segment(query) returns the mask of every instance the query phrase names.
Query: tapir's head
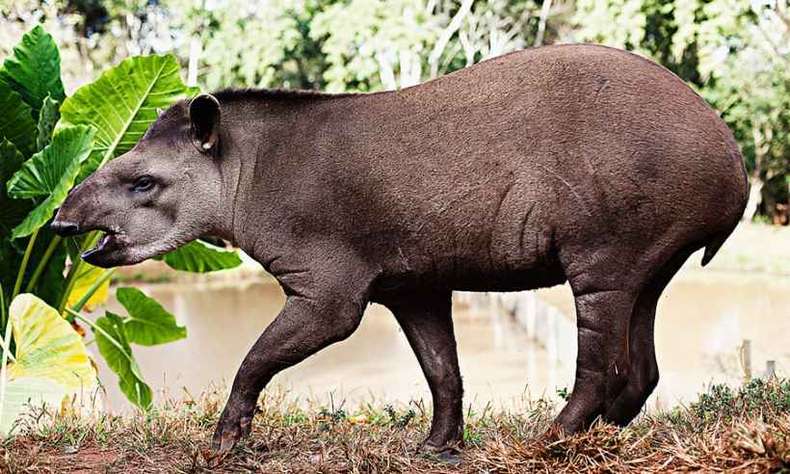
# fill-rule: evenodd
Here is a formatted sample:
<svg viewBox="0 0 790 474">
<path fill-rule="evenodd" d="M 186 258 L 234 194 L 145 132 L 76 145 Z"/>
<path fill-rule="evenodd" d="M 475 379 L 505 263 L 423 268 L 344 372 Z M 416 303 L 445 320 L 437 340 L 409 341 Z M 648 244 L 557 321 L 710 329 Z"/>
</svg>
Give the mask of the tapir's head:
<svg viewBox="0 0 790 474">
<path fill-rule="evenodd" d="M 190 101 L 178 103 L 163 113 L 133 149 L 103 166 L 72 190 L 57 213 L 51 225 L 52 230 L 67 237 L 98 229 L 105 232 L 95 247 L 83 253 L 82 258 L 89 263 L 102 267 L 133 264 L 167 252 L 213 230 L 221 213 L 222 182 L 219 165 L 221 160 L 219 137 L 220 104 L 212 95 L 201 95 Z"/>
</svg>

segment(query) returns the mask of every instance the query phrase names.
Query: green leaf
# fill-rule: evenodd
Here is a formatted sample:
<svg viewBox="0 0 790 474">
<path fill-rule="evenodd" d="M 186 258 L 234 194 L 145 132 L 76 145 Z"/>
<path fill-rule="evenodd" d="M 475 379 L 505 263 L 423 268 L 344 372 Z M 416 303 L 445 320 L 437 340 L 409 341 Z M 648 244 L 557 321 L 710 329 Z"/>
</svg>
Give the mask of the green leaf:
<svg viewBox="0 0 790 474">
<path fill-rule="evenodd" d="M 1 185 L 5 195 L 5 183 L 12 175 L 20 169 L 24 161 L 24 157 L 14 144 L 6 139 L 4 139 L 0 141 L 0 184 Z"/>
<path fill-rule="evenodd" d="M 52 254 L 47 262 L 42 274 L 32 291 L 43 300 L 52 306 L 56 307 L 65 288 L 65 279 L 64 272 L 66 265 L 66 258 L 67 254 L 65 246 L 65 241 L 61 241 Z M 28 272 L 28 277 L 24 279 L 26 286 L 32 274 L 32 266 L 37 265 L 41 260 L 46 249 L 55 237 L 54 233 L 45 227 L 39 230 L 33 253 L 30 260 L 32 262 Z"/>
<path fill-rule="evenodd" d="M 24 161 L 24 157 L 20 151 L 7 139 L 0 140 L 0 238 L 4 238 L 10 235 L 11 231 L 28 213 L 32 207 L 31 202 L 11 199 L 7 194 L 6 183 L 11 177 L 16 172 L 20 169 Z"/>
<path fill-rule="evenodd" d="M 96 145 L 89 159 L 84 166 L 78 181 L 95 171 L 101 164 L 131 149 L 139 140 L 157 117 L 157 109 L 168 107 L 177 101 L 196 94 L 197 89 L 186 87 L 179 76 L 179 64 L 173 55 L 159 56 L 154 55 L 128 58 L 115 67 L 106 71 L 94 82 L 82 87 L 65 100 L 61 108 L 62 122 L 74 125 L 83 124 L 92 126 L 97 130 Z"/>
<path fill-rule="evenodd" d="M 73 185 L 83 162 L 88 158 L 94 135 L 94 130 L 86 126 L 77 126 L 61 129 L 54 137 L 49 145 L 29 159 L 22 167 L 8 182 L 8 193 L 14 198 L 31 198 L 44 196 L 47 198 L 27 215 L 24 221 L 13 229 L 12 238 L 19 238 L 29 235 L 42 226 L 49 220 L 56 209 L 62 204 Z"/>
<path fill-rule="evenodd" d="M 31 198 L 50 195 L 57 189 L 63 179 L 75 165 L 81 164 L 89 151 L 94 132 L 89 126 L 73 126 L 61 130 L 55 135 L 51 144 L 28 160 L 22 167 L 8 182 L 9 195 L 18 198 Z"/>
<path fill-rule="evenodd" d="M 99 351 L 106 361 L 108 366 L 119 378 L 119 385 L 123 393 L 132 403 L 145 410 L 149 409 L 152 404 L 152 392 L 150 388 L 144 381 L 139 367 L 134 357 L 125 333 L 123 320 L 117 315 L 107 311 L 105 316 L 96 320 L 95 324 L 99 329 L 94 328 L 94 333 Z"/>
<path fill-rule="evenodd" d="M 0 124 L 0 138 L 5 138 L 14 144 L 24 155 L 28 155 L 34 151 L 35 146 L 34 139 L 36 131 L 36 125 L 33 119 L 31 108 L 24 102 L 19 94 L 15 92 L 7 85 L 0 81 Z"/>
<path fill-rule="evenodd" d="M 46 145 L 50 143 L 55 126 L 60 117 L 59 109 L 60 103 L 47 96 L 44 100 L 38 119 L 36 141 L 36 150 L 39 151 L 43 149 Z"/>
<path fill-rule="evenodd" d="M 60 102 L 66 97 L 60 75 L 60 58 L 57 46 L 52 37 L 38 24 L 37 26 L 23 36 L 21 42 L 13 49 L 13 54 L 7 57 L 0 72 L 0 81 L 7 83 L 10 87 L 20 94 L 25 103 L 32 109 L 33 115 L 36 119 L 46 97 L 50 96 L 53 100 Z"/>
<path fill-rule="evenodd" d="M 82 340 L 67 321 L 58 315 L 57 311 L 32 294 L 23 294 L 16 297 L 9 308 L 9 313 L 14 339 L 16 343 L 15 362 L 9 365 L 7 371 L 8 381 L 5 405 L 0 408 L 0 432 L 7 432 L 16 418 L 23 412 L 29 402 L 36 404 L 44 401 L 51 405 L 59 406 L 66 396 L 77 394 L 88 396 L 96 383 L 96 373 Z"/>
<path fill-rule="evenodd" d="M 185 338 L 187 334 L 185 327 L 177 325 L 175 317 L 167 311 L 155 300 L 147 296 L 141 291 L 135 288 L 119 288 L 116 293 L 117 298 L 127 311 L 129 316 L 124 322 L 125 331 L 129 342 L 147 346 L 162 344 Z"/>
<path fill-rule="evenodd" d="M 10 240 L 4 239 L 0 239 L 0 284 L 5 291 L 6 302 L 8 300 L 16 279 L 17 273 L 22 256 Z"/>
<path fill-rule="evenodd" d="M 167 265 L 176 270 L 201 273 L 223 270 L 237 267 L 243 262 L 236 251 L 227 251 L 206 243 L 199 240 L 195 240 L 157 259 L 163 260 Z"/>
</svg>

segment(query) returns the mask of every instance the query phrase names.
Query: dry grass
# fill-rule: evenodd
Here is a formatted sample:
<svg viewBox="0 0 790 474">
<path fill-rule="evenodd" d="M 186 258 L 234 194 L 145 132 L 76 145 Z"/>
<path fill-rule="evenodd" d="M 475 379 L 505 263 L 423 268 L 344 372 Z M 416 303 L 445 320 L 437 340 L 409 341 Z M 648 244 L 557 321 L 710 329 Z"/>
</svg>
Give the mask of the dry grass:
<svg viewBox="0 0 790 474">
<path fill-rule="evenodd" d="M 0 443 L 0 472 L 202 472 L 206 471 L 303 472 L 662 472 L 688 470 L 754 472 L 790 471 L 790 381 L 754 382 L 734 391 L 716 386 L 687 408 L 678 408 L 668 413 L 644 416 L 625 430 L 599 423 L 586 432 L 547 445 L 537 439 L 549 424 L 555 408 L 543 401 L 533 402 L 524 413 L 493 412 L 467 413 L 466 446 L 457 465 L 414 453 L 426 431 L 431 414 L 420 401 L 401 408 L 366 406 L 352 413 L 330 407 L 301 408 L 283 396 L 263 398 L 255 421 L 253 434 L 225 459 L 212 459 L 208 451 L 211 433 L 221 407 L 222 393 L 210 393 L 195 401 L 168 402 L 150 413 L 124 417 L 106 415 L 91 419 L 35 412 L 20 426 L 21 434 Z"/>
</svg>

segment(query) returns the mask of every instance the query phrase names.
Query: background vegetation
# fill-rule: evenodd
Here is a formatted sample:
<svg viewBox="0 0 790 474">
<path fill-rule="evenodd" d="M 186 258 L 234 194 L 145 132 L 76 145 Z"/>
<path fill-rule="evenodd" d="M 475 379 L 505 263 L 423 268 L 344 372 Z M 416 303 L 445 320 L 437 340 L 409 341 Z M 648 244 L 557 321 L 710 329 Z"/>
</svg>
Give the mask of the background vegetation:
<svg viewBox="0 0 790 474">
<path fill-rule="evenodd" d="M 65 83 L 73 87 L 89 79 L 105 67 L 131 55 L 173 52 L 188 71 L 188 83 L 209 90 L 229 86 L 304 88 L 334 91 L 367 91 L 405 87 L 509 51 L 543 44 L 589 41 L 626 48 L 655 59 L 679 75 L 717 108 L 736 134 L 754 182 L 748 215 L 779 224 L 788 223 L 788 190 L 790 183 L 790 13 L 787 0 L 389 0 L 271 0 L 250 2 L 242 0 L 5 0 L 0 31 L 0 51 L 9 49 L 31 25 L 42 22 L 62 46 Z"/>
</svg>

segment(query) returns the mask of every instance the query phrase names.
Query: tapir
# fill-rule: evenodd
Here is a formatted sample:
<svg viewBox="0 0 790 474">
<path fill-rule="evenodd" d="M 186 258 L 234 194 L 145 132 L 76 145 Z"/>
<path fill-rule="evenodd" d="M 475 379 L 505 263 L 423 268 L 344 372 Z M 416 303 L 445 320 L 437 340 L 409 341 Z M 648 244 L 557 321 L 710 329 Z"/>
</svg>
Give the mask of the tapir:
<svg viewBox="0 0 790 474">
<path fill-rule="evenodd" d="M 252 346 L 239 368 L 213 438 L 212 449 L 225 453 L 249 432 L 259 394 L 276 373 L 349 336 L 358 328 L 366 306 L 373 301 L 390 309 L 414 351 L 433 396 L 433 419 L 423 450 L 442 453 L 457 451 L 463 442 L 462 386 L 451 314 L 452 290 L 510 292 L 569 283 L 575 299 L 578 350 L 573 390 L 550 431 L 572 433 L 584 429 L 597 418 L 620 426 L 629 423 L 639 412 L 660 377 L 654 347 L 654 324 L 657 302 L 668 282 L 692 253 L 703 248 L 702 266 L 708 263 L 739 222 L 747 201 L 748 181 L 740 151 L 727 125 L 707 103 L 671 71 L 635 54 L 597 45 L 564 45 L 535 48 L 494 58 L 417 86 L 387 92 L 339 94 L 280 90 L 225 90 L 180 101 L 162 113 L 132 150 L 109 162 L 71 191 L 50 227 L 65 236 L 101 229 L 105 236 L 81 257 L 99 267 L 136 264 L 206 235 L 226 239 L 259 262 L 281 285 L 287 299 L 280 313 Z"/>
</svg>

